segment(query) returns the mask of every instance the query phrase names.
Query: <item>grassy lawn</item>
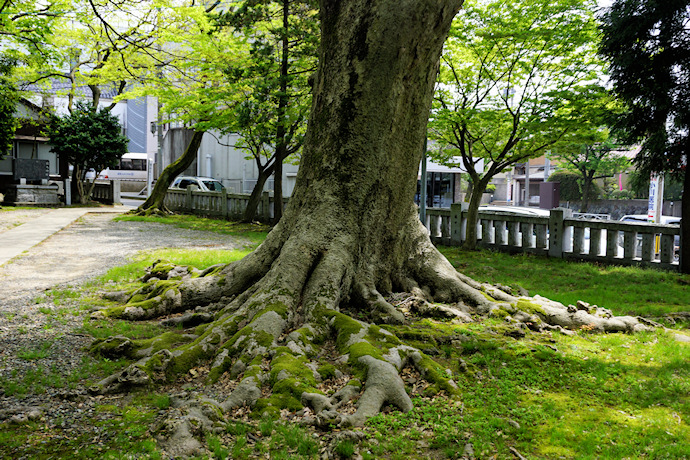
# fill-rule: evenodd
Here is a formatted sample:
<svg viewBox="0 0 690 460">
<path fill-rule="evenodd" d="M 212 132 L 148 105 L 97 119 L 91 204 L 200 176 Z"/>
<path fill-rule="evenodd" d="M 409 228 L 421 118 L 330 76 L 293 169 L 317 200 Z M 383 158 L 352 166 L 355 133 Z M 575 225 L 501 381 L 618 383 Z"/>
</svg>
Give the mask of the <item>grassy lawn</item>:
<svg viewBox="0 0 690 460">
<path fill-rule="evenodd" d="M 458 248 L 441 247 L 441 251 L 457 269 L 478 281 L 524 288 L 532 295 L 538 294 L 565 304 L 574 304 L 579 300 L 611 309 L 617 315 L 647 315 L 655 316 L 678 311 L 690 311 L 690 276 L 661 270 L 579 263 L 530 255 L 512 255 L 491 251 L 463 251 Z"/>
<path fill-rule="evenodd" d="M 690 458 L 690 344 L 677 342 L 669 330 L 634 334 L 593 334 L 583 330 L 571 337 L 557 333 L 528 333 L 524 338 L 514 338 L 504 322 L 494 319 L 465 325 L 424 319 L 410 325 L 385 327 L 408 343 L 425 351 L 451 372 L 462 393 L 453 399 L 440 394 L 414 397 L 414 410 L 404 414 L 389 408 L 366 423 L 363 441 L 339 440 L 292 423 L 268 419 L 248 421 L 229 420 L 223 430 L 205 438 L 209 453 L 205 458 L 320 458 L 323 439 L 330 439 L 329 449 L 337 458 L 392 459 L 460 458 L 471 448 L 476 458 L 581 459 Z M 491 252 L 465 252 L 455 248 L 440 249 L 461 272 L 484 282 L 520 287 L 567 304 L 581 299 L 613 310 L 617 314 L 654 314 L 690 310 L 689 276 L 665 272 L 574 263 L 531 256 L 512 256 Z M 161 458 L 149 428 L 158 413 L 170 404 L 166 395 L 148 392 L 123 399 L 119 406 L 103 401 L 98 410 L 105 416 L 96 421 L 111 433 L 106 444 L 94 450 L 86 439 L 70 439 L 42 428 L 39 422 L 5 428 L 0 435 L 0 454 L 3 446 L 27 446 L 27 455 L 43 458 L 95 458 Z M 117 267 L 81 290 L 56 290 L 45 293 L 66 310 L 75 310 L 105 301 L 94 294 L 95 289 L 131 287 L 149 264 L 160 258 L 200 268 L 240 259 L 249 251 L 181 251 L 167 249 L 142 253 L 127 266 Z M 164 223 L 249 238 L 254 245 L 263 241 L 267 228 L 182 216 L 173 216 L 155 220 Z M 163 330 L 155 322 L 86 321 L 79 332 L 99 338 L 118 334 L 139 338 L 152 337 Z M 95 380 L 124 364 L 95 357 L 89 361 L 87 382 Z M 402 373 L 408 388 L 427 385 L 418 376 Z M 29 359 L 39 361 L 43 349 L 24 351 Z"/>
</svg>

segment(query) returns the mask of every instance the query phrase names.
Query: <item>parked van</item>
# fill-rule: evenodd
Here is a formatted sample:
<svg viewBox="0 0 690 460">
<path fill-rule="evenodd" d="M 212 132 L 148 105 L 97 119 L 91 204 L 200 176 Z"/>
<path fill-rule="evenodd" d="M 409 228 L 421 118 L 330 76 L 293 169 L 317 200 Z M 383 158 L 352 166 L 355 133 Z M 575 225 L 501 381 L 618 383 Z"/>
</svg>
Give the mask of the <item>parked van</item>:
<svg viewBox="0 0 690 460">
<path fill-rule="evenodd" d="M 147 178 L 147 170 L 149 163 L 147 153 L 130 153 L 123 154 L 117 167 L 112 169 L 108 168 L 102 171 L 99 175 L 98 180 L 113 180 L 146 182 Z"/>
</svg>

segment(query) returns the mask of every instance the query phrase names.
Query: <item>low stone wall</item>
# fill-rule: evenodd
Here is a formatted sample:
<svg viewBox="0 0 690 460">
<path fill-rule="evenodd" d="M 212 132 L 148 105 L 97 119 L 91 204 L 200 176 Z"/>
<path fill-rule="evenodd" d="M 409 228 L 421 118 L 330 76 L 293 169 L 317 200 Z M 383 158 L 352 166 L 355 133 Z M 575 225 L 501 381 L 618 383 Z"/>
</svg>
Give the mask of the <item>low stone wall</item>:
<svg viewBox="0 0 690 460">
<path fill-rule="evenodd" d="M 57 185 L 53 184 L 49 185 L 23 185 L 9 185 L 7 188 L 7 194 L 5 198 L 5 204 L 11 204 L 17 206 L 54 206 L 60 204 Z"/>
<path fill-rule="evenodd" d="M 648 200 L 644 199 L 634 199 L 632 200 L 597 200 L 589 203 L 588 208 L 588 213 L 603 214 L 609 214 L 612 220 L 619 220 L 623 215 L 640 214 L 647 214 L 648 210 Z M 663 215 L 670 216 L 681 217 L 681 201 L 672 202 L 666 200 L 664 203 Z M 581 202 L 577 201 L 561 202 L 560 206 L 578 212 L 581 208 Z"/>
<path fill-rule="evenodd" d="M 230 193 L 225 189 L 220 192 L 211 192 L 199 191 L 194 185 L 184 190 L 168 190 L 164 202 L 165 206 L 172 211 L 184 213 L 222 217 L 228 219 L 237 219 L 243 215 L 248 203 L 250 194 Z M 272 194 L 264 191 L 258 206 L 255 219 L 262 222 L 270 222 L 273 217 L 273 205 L 274 199 Z M 287 204 L 289 197 L 283 197 L 283 209 Z"/>
</svg>

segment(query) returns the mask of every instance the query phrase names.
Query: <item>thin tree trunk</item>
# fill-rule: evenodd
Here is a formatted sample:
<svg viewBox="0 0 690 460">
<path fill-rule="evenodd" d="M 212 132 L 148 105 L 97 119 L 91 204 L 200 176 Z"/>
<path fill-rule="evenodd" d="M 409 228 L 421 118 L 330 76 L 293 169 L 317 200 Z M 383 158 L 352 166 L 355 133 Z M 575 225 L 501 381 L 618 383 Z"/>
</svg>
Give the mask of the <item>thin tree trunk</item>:
<svg viewBox="0 0 690 460">
<path fill-rule="evenodd" d="M 584 175 L 583 184 L 582 203 L 581 207 L 580 212 L 585 213 L 587 212 L 588 208 L 590 195 L 592 187 L 593 179 L 592 177 L 593 173 L 591 174 L 587 173 Z"/>
<path fill-rule="evenodd" d="M 464 249 L 472 250 L 476 249 L 478 237 L 477 233 L 478 213 L 478 209 L 480 206 L 483 193 L 490 178 L 480 178 L 475 181 L 473 180 L 474 185 L 470 199 L 468 209 L 466 229 L 466 238 L 463 244 Z"/>
<path fill-rule="evenodd" d="M 682 199 L 681 212 L 682 216 L 681 225 L 680 250 L 680 271 L 683 273 L 690 273 L 690 173 L 686 170 L 683 176 L 683 189 L 684 191 Z"/>
<path fill-rule="evenodd" d="M 277 142 L 276 147 L 274 177 L 274 214 L 273 221 L 274 225 L 278 223 L 282 217 L 283 213 L 283 201 L 282 184 L 283 162 L 287 155 L 287 146 L 286 113 L 288 105 L 288 94 L 289 48 L 289 22 L 290 0 L 283 0 L 282 16 L 283 34 L 281 40 L 282 49 L 281 58 L 280 83 L 280 88 L 278 110 L 278 123 L 276 136 Z"/>
<path fill-rule="evenodd" d="M 242 218 L 242 222 L 252 222 L 255 218 L 257 209 L 262 197 L 264 187 L 266 182 L 273 172 L 275 163 L 267 167 L 259 169 L 259 174 L 255 185 L 250 196 Z"/>
<path fill-rule="evenodd" d="M 181 174 L 192 164 L 196 157 L 205 131 L 194 131 L 194 133 L 190 142 L 182 156 L 165 168 L 161 173 L 148 199 L 134 212 L 139 213 L 166 212 L 164 202 L 169 186 L 176 177 Z"/>
</svg>

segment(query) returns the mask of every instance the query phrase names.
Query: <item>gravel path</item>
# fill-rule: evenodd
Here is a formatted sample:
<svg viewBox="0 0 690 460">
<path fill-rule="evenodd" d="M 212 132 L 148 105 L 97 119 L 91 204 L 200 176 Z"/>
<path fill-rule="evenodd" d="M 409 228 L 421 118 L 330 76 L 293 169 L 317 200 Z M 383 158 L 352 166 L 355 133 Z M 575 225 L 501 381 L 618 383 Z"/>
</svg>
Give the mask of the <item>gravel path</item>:
<svg viewBox="0 0 690 460">
<path fill-rule="evenodd" d="M 235 248 L 242 246 L 243 242 L 224 235 L 176 228 L 169 225 L 140 222 L 113 222 L 113 214 L 88 214 L 68 227 L 54 235 L 21 256 L 0 267 L 0 390 L 0 428 L 3 422 L 18 423 L 34 419 L 44 422 L 46 427 L 59 429 L 59 436 L 69 436 L 81 430 L 94 430 L 94 444 L 107 434 L 98 432 L 92 421 L 105 415 L 95 413 L 94 407 L 96 400 L 86 395 L 83 386 L 75 390 L 49 389 L 44 393 L 22 397 L 8 396 L 2 388 L 8 382 L 40 380 L 42 375 L 67 375 L 81 365 L 85 356 L 84 348 L 92 339 L 74 332 L 83 322 L 83 317 L 70 314 L 57 314 L 64 308 L 56 306 L 44 295 L 44 291 L 54 288 L 75 287 L 106 272 L 109 268 L 126 263 L 138 251 L 165 247 L 211 249 Z M 18 223 L 26 222 L 39 214 L 25 211 L 3 211 L 1 215 L 0 240 L 3 232 Z M 10 454 L 10 458 L 31 457 L 21 454 Z"/>
</svg>

